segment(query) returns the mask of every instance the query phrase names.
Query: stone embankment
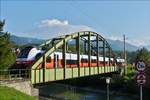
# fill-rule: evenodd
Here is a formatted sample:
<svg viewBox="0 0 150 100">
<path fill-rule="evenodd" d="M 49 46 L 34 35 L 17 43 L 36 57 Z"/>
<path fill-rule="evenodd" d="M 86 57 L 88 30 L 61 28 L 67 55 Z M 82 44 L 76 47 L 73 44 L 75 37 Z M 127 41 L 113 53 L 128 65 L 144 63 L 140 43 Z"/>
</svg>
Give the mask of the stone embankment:
<svg viewBox="0 0 150 100">
<path fill-rule="evenodd" d="M 32 96 L 36 96 L 36 98 L 39 94 L 39 93 L 38 89 L 34 88 L 30 81 L 28 80 L 10 80 L 12 81 L 8 80 L 10 81 L 0 81 L 0 85 L 9 87 L 13 87 L 15 89 L 27 94 Z"/>
</svg>

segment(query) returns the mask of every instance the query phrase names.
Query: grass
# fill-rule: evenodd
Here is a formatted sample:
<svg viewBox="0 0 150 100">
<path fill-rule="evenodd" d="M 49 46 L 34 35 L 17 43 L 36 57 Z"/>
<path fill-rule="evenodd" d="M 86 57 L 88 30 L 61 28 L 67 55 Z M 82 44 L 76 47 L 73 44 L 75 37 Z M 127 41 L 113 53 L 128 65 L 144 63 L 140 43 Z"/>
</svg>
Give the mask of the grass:
<svg viewBox="0 0 150 100">
<path fill-rule="evenodd" d="M 34 97 L 30 96 L 19 91 L 14 89 L 15 88 L 11 88 L 4 86 L 0 86 L 0 100 L 36 100 Z"/>
</svg>

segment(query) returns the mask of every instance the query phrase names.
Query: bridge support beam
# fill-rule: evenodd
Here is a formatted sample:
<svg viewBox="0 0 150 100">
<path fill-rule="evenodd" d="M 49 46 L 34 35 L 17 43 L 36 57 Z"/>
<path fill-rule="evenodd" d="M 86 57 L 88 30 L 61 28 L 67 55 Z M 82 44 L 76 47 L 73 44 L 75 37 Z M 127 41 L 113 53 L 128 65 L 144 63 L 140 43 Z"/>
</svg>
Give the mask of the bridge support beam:
<svg viewBox="0 0 150 100">
<path fill-rule="evenodd" d="M 91 73 L 91 45 L 90 41 L 91 35 L 89 31 L 88 38 L 88 60 L 89 72 L 89 76 Z"/>
<path fill-rule="evenodd" d="M 84 54 L 87 54 L 87 49 L 86 51 L 87 48 L 86 43 L 86 39 L 84 42 Z"/>
<path fill-rule="evenodd" d="M 46 58 L 44 54 L 43 57 L 43 61 L 42 65 L 43 73 L 43 80 L 41 81 L 45 82 L 45 75 L 46 63 Z M 40 72 L 40 71 L 39 70 L 39 72 Z"/>
<path fill-rule="evenodd" d="M 64 72 L 63 71 L 64 75 L 64 80 L 66 77 L 66 42 L 64 38 L 63 43 L 62 50 L 62 54 L 63 60 L 62 58 L 63 62 L 63 66 Z"/>
<path fill-rule="evenodd" d="M 106 55 L 105 46 L 106 48 L 105 39 L 103 42 L 103 60 L 104 64 L 103 62 L 104 68 L 104 74 L 106 71 L 106 66 L 105 62 L 106 60 L 105 59 Z"/>
<path fill-rule="evenodd" d="M 111 65 L 110 66 L 111 62 L 111 58 L 110 60 L 111 56 L 111 49 L 109 47 L 109 73 L 111 71 L 110 67 Z"/>
<path fill-rule="evenodd" d="M 99 37 L 97 33 L 96 39 L 96 43 L 97 55 L 97 69 L 98 67 L 97 72 L 98 70 L 97 74 L 98 72 L 99 74 Z"/>
<path fill-rule="evenodd" d="M 68 52 L 68 42 L 66 42 L 66 52 Z"/>
<path fill-rule="evenodd" d="M 78 76 L 80 76 L 80 33 L 78 33 L 78 35 L 76 39 L 76 44 L 77 56 L 77 62 L 78 72 Z"/>
</svg>

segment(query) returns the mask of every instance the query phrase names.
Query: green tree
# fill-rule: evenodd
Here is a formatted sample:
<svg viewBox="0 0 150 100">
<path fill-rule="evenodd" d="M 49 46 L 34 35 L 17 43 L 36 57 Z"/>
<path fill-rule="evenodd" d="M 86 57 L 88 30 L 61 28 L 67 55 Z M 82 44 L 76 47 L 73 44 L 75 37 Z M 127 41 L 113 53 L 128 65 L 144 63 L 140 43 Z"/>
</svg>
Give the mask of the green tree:
<svg viewBox="0 0 150 100">
<path fill-rule="evenodd" d="M 0 19 L 0 32 L 4 30 L 3 29 L 5 23 L 4 19 L 2 22 Z"/>
<path fill-rule="evenodd" d="M 3 28 L 5 23 L 5 21 L 1 22 L 3 21 L 0 21 L 0 69 L 5 69 L 11 66 L 15 61 L 15 53 L 12 52 L 12 44 L 10 40 L 10 34 L 7 32 L 3 32 Z"/>
<path fill-rule="evenodd" d="M 137 53 L 137 51 L 131 51 L 133 52 L 128 52 L 126 53 L 127 57 L 127 61 L 129 64 L 133 64 L 135 61 Z"/>
</svg>

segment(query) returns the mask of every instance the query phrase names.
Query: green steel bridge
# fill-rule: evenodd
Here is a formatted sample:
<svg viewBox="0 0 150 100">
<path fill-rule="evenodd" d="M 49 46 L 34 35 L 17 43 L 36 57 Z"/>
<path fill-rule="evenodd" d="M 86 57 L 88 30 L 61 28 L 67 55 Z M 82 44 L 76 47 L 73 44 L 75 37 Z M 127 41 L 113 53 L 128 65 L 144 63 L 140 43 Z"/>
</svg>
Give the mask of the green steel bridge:
<svg viewBox="0 0 150 100">
<path fill-rule="evenodd" d="M 111 62 L 111 58 L 113 58 L 115 59 L 113 52 L 110 46 L 106 40 L 101 35 L 94 32 L 88 31 L 82 31 L 80 32 L 76 32 L 71 34 L 65 35 L 55 38 L 49 40 L 39 46 L 39 47 L 43 47 L 47 48 L 45 52 L 34 62 L 31 68 L 31 80 L 32 84 L 44 83 L 47 82 L 61 80 L 76 78 L 81 77 L 96 75 L 101 74 L 111 73 L 116 72 L 118 71 L 118 67 L 116 64 L 116 59 L 115 62 L 112 66 Z M 68 49 L 69 42 L 72 40 L 75 40 L 75 44 L 77 57 L 77 67 L 71 68 L 66 67 L 66 58 L 65 54 L 70 51 Z M 46 67 L 46 60 L 49 55 L 57 51 L 61 51 L 62 53 L 63 68 L 58 68 L 56 64 L 53 69 L 47 68 Z M 88 55 L 88 67 L 81 67 L 80 64 L 80 54 L 84 54 L 83 53 Z M 100 56 L 103 57 L 103 61 L 105 62 L 107 56 L 109 59 L 109 64 L 106 65 L 104 62 L 103 66 L 100 66 L 98 61 Z M 96 61 L 97 66 L 96 67 L 92 67 L 91 64 L 91 56 L 94 55 L 95 55 L 97 60 Z M 81 47 L 84 48 L 84 52 L 82 51 L 81 53 Z M 43 67 L 39 68 L 39 66 L 40 65 Z"/>
</svg>

